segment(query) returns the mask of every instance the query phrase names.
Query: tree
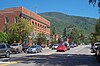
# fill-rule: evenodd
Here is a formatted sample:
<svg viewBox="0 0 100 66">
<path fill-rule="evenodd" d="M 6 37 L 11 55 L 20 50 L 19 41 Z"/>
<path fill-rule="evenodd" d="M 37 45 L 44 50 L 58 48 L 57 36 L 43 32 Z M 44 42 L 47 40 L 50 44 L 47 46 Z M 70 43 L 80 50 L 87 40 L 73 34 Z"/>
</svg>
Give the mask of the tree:
<svg viewBox="0 0 100 66">
<path fill-rule="evenodd" d="M 96 35 L 100 35 L 100 17 L 99 20 L 98 20 L 96 25 L 95 26 L 95 33 Z"/>
<path fill-rule="evenodd" d="M 8 41 L 8 34 L 4 32 L 0 32 L 0 43 L 7 43 Z"/>
<path fill-rule="evenodd" d="M 20 18 L 17 23 L 15 23 L 11 25 L 9 33 L 10 37 L 10 42 L 14 42 L 15 41 L 19 42 L 21 39 L 22 43 L 28 35 L 33 31 L 33 26 L 29 24 L 29 21 L 25 19 L 21 18 Z"/>
<path fill-rule="evenodd" d="M 51 43 L 56 43 L 59 42 L 55 39 L 57 38 L 51 38 Z"/>
<path fill-rule="evenodd" d="M 91 44 L 94 45 L 94 43 L 100 41 L 100 18 L 99 18 L 95 26 L 95 32 L 91 33 L 90 40 Z"/>
<path fill-rule="evenodd" d="M 96 4 L 97 3 L 99 10 L 100 13 L 100 0 L 89 0 L 89 4 L 92 4 L 94 7 Z"/>
<path fill-rule="evenodd" d="M 63 39 L 65 37 L 66 39 L 66 31 L 67 33 L 66 28 L 64 28 L 63 33 Z"/>
<path fill-rule="evenodd" d="M 53 27 L 52 33 L 53 35 L 56 34 L 56 27 Z"/>
<path fill-rule="evenodd" d="M 41 45 L 45 45 L 46 43 L 46 35 L 43 33 L 39 33 L 36 37 L 37 44 Z"/>
<path fill-rule="evenodd" d="M 100 18 L 99 18 L 95 26 L 95 32 L 90 34 L 93 34 L 91 35 L 92 39 L 91 43 L 93 43 L 93 38 L 94 40 L 94 42 L 100 41 Z"/>
<path fill-rule="evenodd" d="M 5 24 L 4 32 L 7 33 L 9 32 L 8 23 Z"/>
<path fill-rule="evenodd" d="M 91 44 L 94 44 L 94 42 L 100 41 L 100 17 L 96 25 L 95 26 L 95 32 L 90 34 L 92 34 L 92 36 L 90 38 Z M 96 4 L 96 2 L 98 6 L 97 6 L 99 9 L 99 14 L 100 12 L 100 0 L 89 0 L 89 4 L 92 4 L 94 7 Z"/>
<path fill-rule="evenodd" d="M 61 37 L 58 38 L 58 43 L 61 43 L 62 41 Z"/>
<path fill-rule="evenodd" d="M 84 37 L 83 33 L 79 30 L 78 30 L 73 24 L 71 28 L 70 26 L 66 29 L 68 29 L 67 34 L 66 33 L 67 37 L 71 37 L 73 42 L 77 42 L 80 43 L 84 42 Z"/>
</svg>

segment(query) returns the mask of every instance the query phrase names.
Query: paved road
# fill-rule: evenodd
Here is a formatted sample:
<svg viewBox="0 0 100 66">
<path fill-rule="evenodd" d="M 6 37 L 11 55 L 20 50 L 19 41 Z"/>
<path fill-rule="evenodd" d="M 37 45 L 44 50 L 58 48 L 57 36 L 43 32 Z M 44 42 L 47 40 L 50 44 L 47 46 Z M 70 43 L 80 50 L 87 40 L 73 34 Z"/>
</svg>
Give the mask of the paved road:
<svg viewBox="0 0 100 66">
<path fill-rule="evenodd" d="M 0 60 L 6 63 L 1 63 L 0 66 L 8 66 L 6 65 L 11 66 L 19 66 L 17 65 L 22 66 L 100 66 L 100 62 L 99 64 L 95 58 L 91 52 L 90 54 L 90 46 L 88 45 L 83 45 L 78 47 L 72 48 L 69 50 L 65 52 L 56 52 L 55 50 L 47 49 L 49 48 L 44 49 L 42 53 L 32 54 L 26 54 L 24 53 L 15 55 L 15 54 L 10 57 L 12 58 L 4 59 L 6 58 L 0 59 Z"/>
</svg>

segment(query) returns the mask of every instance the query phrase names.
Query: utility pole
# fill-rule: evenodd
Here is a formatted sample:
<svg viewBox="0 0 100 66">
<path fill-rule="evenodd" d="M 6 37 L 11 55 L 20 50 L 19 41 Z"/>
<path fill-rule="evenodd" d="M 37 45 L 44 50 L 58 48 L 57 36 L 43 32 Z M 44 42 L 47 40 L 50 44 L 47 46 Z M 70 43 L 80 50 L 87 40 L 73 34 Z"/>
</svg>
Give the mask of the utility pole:
<svg viewBox="0 0 100 66">
<path fill-rule="evenodd" d="M 37 15 L 37 7 L 35 7 L 35 12 Z"/>
</svg>

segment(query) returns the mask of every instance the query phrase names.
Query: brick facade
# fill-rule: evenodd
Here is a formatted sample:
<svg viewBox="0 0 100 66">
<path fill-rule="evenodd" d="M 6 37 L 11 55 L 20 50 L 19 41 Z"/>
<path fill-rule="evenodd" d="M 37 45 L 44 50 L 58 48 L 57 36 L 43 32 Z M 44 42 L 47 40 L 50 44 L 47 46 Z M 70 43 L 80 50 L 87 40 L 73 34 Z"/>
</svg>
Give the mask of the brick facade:
<svg viewBox="0 0 100 66">
<path fill-rule="evenodd" d="M 50 35 L 50 38 L 55 40 L 58 41 L 59 36 L 57 35 L 59 34 L 53 34 L 55 35 Z"/>
<path fill-rule="evenodd" d="M 44 18 L 39 15 L 36 14 L 28 10 L 23 7 L 15 7 L 13 8 L 7 8 L 3 10 L 0 10 L 0 26 L 1 24 L 0 28 L 0 32 L 3 31 L 4 31 L 6 23 L 7 25 L 8 23 L 8 28 L 9 30 L 9 26 L 13 24 L 15 21 L 16 23 L 16 19 L 20 17 L 22 17 L 29 20 L 30 24 L 35 25 L 35 27 L 33 33 L 35 34 L 42 33 L 42 32 L 46 34 L 46 35 L 50 37 L 50 22 Z"/>
</svg>

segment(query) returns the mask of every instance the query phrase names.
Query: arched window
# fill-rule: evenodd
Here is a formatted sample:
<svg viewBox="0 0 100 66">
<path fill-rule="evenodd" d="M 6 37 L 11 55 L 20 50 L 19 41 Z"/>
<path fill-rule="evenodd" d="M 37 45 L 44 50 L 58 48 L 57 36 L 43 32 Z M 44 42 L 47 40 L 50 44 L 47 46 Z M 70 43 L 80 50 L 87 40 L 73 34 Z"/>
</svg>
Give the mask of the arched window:
<svg viewBox="0 0 100 66">
<path fill-rule="evenodd" d="M 16 16 L 14 19 L 15 24 L 16 22 L 17 24 L 18 19 Z"/>
<path fill-rule="evenodd" d="M 6 16 L 5 19 L 5 23 L 6 25 L 9 21 L 8 16 Z"/>
<path fill-rule="evenodd" d="M 9 30 L 8 23 L 9 21 L 7 15 L 5 18 L 5 27 L 4 32 L 8 33 L 8 28 Z"/>
<path fill-rule="evenodd" d="M 34 25 L 34 21 L 32 21 L 33 26 Z"/>
</svg>

